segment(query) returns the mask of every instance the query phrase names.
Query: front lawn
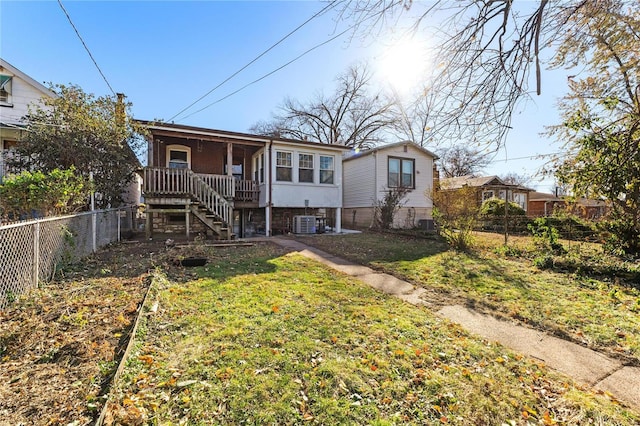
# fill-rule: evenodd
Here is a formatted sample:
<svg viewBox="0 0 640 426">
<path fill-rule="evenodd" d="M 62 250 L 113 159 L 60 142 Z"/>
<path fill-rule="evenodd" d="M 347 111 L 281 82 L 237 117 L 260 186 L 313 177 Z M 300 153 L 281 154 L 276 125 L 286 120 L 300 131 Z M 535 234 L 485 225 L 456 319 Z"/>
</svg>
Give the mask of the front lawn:
<svg viewBox="0 0 640 426">
<path fill-rule="evenodd" d="M 209 253 L 210 263 L 191 272 L 177 267 L 155 271 L 151 291 L 129 360 L 112 396 L 106 422 L 124 424 L 440 424 L 556 424 L 636 424 L 640 418 L 611 401 L 607 395 L 594 395 L 575 386 L 570 380 L 499 346 L 476 338 L 424 308 L 417 308 L 373 290 L 356 280 L 332 271 L 319 263 L 264 243 L 249 247 L 216 248 Z"/>
<path fill-rule="evenodd" d="M 449 250 L 441 240 L 434 236 L 424 239 L 391 234 L 364 233 L 339 236 L 315 236 L 301 238 L 304 242 L 318 247 L 326 251 L 398 276 L 421 286 L 449 293 L 454 300 L 464 299 L 477 309 L 511 317 L 597 349 L 625 358 L 635 364 L 640 358 L 640 291 L 624 284 L 629 267 L 607 259 L 604 266 L 593 266 L 602 263 L 603 256 L 598 255 L 593 245 L 581 246 L 574 242 L 569 255 L 557 261 L 559 265 L 570 264 L 565 271 L 541 270 L 535 267 L 527 252 L 531 246 L 531 239 L 525 237 L 511 238 L 510 249 L 500 248 L 501 236 L 480 233 L 476 236 L 478 243 L 473 251 L 466 253 Z"/>
</svg>

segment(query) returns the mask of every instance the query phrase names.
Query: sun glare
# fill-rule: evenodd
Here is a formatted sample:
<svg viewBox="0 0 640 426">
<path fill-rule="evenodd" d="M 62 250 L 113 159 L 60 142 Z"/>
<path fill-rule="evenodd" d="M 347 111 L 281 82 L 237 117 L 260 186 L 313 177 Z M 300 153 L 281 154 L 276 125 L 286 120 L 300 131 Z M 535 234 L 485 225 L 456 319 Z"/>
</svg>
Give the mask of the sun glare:
<svg viewBox="0 0 640 426">
<path fill-rule="evenodd" d="M 424 79 L 427 68 L 428 54 L 427 44 L 414 38 L 407 38 L 401 40 L 390 46 L 384 51 L 380 58 L 378 66 L 380 71 L 381 78 L 400 94 L 406 94 L 417 86 Z"/>
</svg>

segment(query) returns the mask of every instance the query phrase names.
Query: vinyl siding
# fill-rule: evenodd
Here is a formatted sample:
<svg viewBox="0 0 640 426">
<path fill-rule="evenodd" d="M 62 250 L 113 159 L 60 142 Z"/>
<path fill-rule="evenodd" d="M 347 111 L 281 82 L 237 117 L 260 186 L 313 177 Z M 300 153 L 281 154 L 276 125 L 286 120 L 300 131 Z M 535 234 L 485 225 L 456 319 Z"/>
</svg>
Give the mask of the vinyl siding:
<svg viewBox="0 0 640 426">
<path fill-rule="evenodd" d="M 404 207 L 425 208 L 432 208 L 432 202 L 428 195 L 431 192 L 433 183 L 433 159 L 421 151 L 407 144 L 407 152 L 404 152 L 404 146 L 395 146 L 388 149 L 382 149 L 377 152 L 378 158 L 377 178 L 378 182 L 377 195 L 378 200 L 384 198 L 384 192 L 388 189 L 387 185 L 388 173 L 388 157 L 415 159 L 415 189 L 411 190 L 404 200 Z"/>
<path fill-rule="evenodd" d="M 343 163 L 344 183 L 343 193 L 344 195 L 344 208 L 365 207 L 370 207 L 374 204 L 375 194 L 375 154 L 368 154 L 358 158 Z"/>
</svg>

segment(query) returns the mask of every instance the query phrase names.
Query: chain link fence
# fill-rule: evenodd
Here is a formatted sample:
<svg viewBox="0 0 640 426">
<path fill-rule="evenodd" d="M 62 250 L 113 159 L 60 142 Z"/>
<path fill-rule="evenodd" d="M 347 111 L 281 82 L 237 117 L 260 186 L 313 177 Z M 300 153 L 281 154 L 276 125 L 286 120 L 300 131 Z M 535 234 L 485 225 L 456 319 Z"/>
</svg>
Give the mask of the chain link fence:
<svg viewBox="0 0 640 426">
<path fill-rule="evenodd" d="M 48 282 L 53 276 L 57 268 L 64 264 L 77 260 L 94 252 L 99 248 L 113 242 L 120 241 L 123 233 L 132 231 L 134 227 L 136 207 L 123 208 L 95 211 L 66 216 L 41 219 L 4 225 L 0 225 L 0 310 L 4 308 L 18 296 L 39 285 Z"/>
</svg>

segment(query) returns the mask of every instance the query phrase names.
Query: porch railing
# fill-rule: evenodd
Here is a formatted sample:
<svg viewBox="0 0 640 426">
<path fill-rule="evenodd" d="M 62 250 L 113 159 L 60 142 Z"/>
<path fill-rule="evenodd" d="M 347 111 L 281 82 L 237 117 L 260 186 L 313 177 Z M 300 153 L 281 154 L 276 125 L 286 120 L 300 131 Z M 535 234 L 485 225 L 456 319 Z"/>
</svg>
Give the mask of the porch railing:
<svg viewBox="0 0 640 426">
<path fill-rule="evenodd" d="M 193 172 L 188 169 L 167 168 L 147 167 L 144 168 L 143 189 L 145 195 L 190 195 L 192 192 L 192 180 Z"/>
<path fill-rule="evenodd" d="M 259 198 L 259 186 L 256 181 L 246 180 L 235 180 L 235 195 L 234 199 L 237 201 L 252 202 L 258 202 Z"/>
<path fill-rule="evenodd" d="M 231 200 L 250 202 L 258 202 L 259 188 L 257 182 L 252 181 L 238 180 L 231 176 L 221 175 L 197 174 L 189 169 L 150 167 L 144 167 L 143 193 L 146 197 L 161 196 L 176 196 L 193 197 L 209 209 L 214 214 L 225 222 L 229 222 Z"/>
<path fill-rule="evenodd" d="M 186 196 L 194 198 L 207 207 L 208 210 L 227 224 L 230 219 L 230 204 L 226 198 L 199 176 L 189 169 L 160 168 L 152 167 L 145 167 L 144 172 L 143 187 L 145 196 Z M 233 178 L 229 177 L 231 183 Z"/>
<path fill-rule="evenodd" d="M 165 168 L 155 167 L 146 167 L 144 170 L 144 191 L 146 196 L 185 195 L 191 195 L 194 191 L 192 175 L 196 176 L 227 200 L 231 200 L 249 202 L 258 202 L 259 196 L 259 186 L 257 182 L 249 180 L 238 180 L 231 176 L 210 174 L 197 174 L 188 169 Z"/>
<path fill-rule="evenodd" d="M 212 188 L 213 188 L 221 195 L 227 199 L 233 199 L 235 196 L 235 190 L 234 179 L 232 176 L 209 174 L 195 174 Z"/>
</svg>

